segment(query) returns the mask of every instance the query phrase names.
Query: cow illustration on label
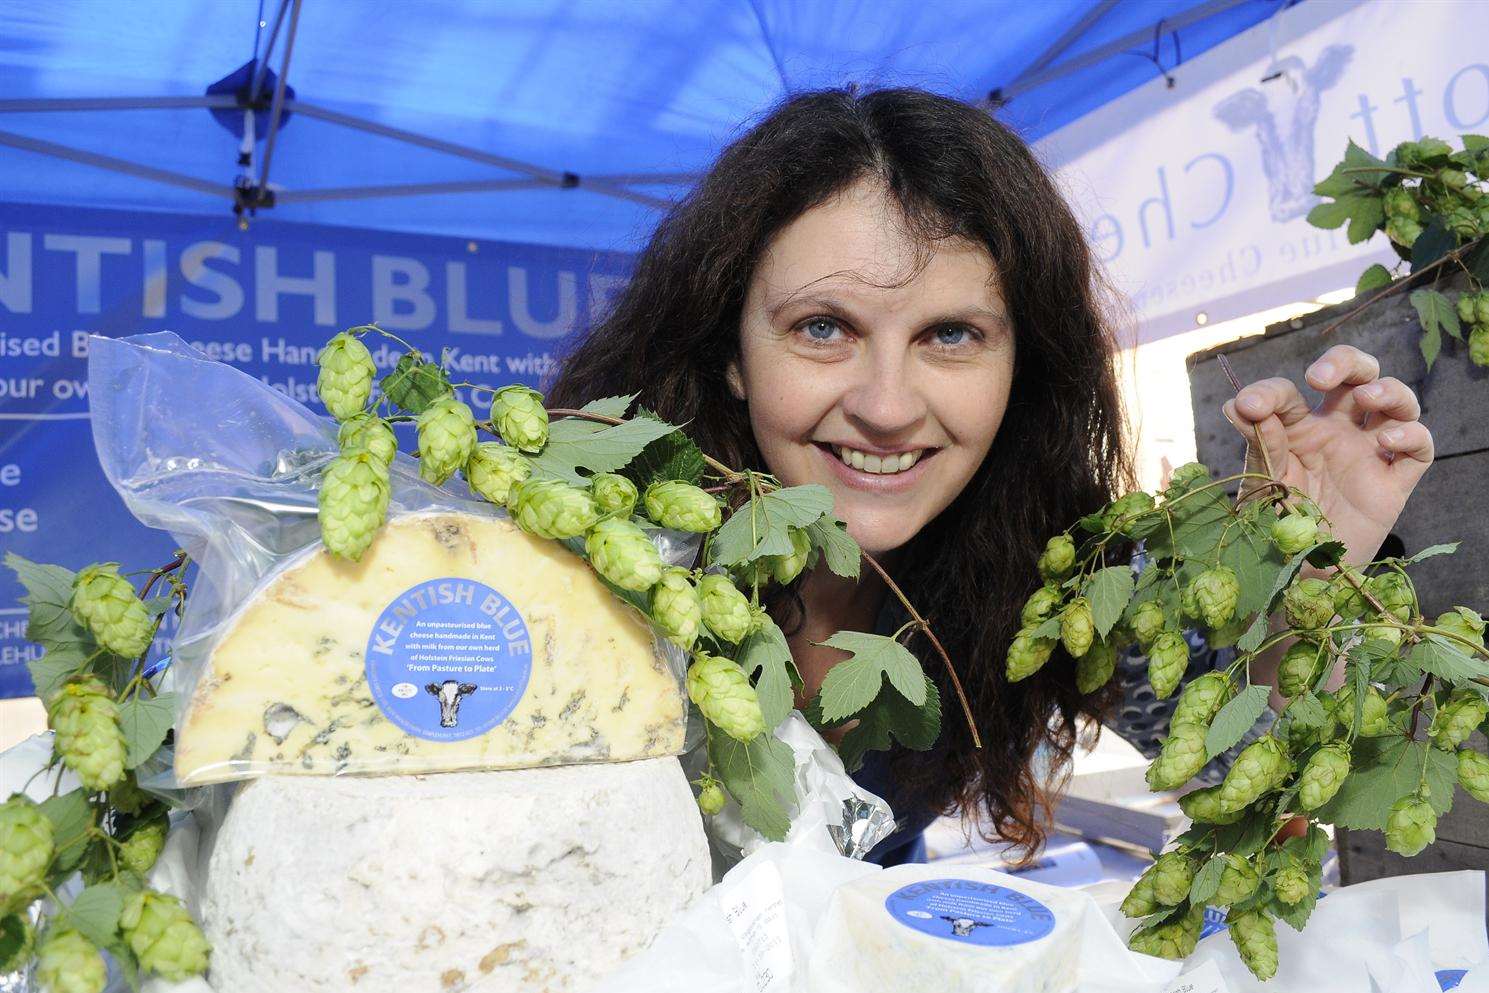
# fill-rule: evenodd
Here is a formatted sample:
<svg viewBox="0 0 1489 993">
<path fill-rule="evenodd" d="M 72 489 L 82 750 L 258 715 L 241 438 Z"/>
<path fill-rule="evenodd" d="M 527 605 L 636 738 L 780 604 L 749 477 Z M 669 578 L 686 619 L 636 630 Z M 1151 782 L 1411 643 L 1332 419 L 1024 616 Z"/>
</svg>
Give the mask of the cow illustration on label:
<svg viewBox="0 0 1489 993">
<path fill-rule="evenodd" d="M 989 927 L 991 923 L 963 917 L 954 917 L 946 915 L 940 915 L 940 919 L 947 921 L 951 924 L 953 935 L 960 937 L 970 936 L 976 928 Z"/>
<path fill-rule="evenodd" d="M 455 680 L 446 680 L 441 683 L 429 682 L 424 689 L 438 700 L 440 712 L 440 726 L 446 728 L 456 727 L 458 723 L 458 714 L 462 698 L 477 691 L 477 685 L 470 683 L 462 683 Z"/>
</svg>

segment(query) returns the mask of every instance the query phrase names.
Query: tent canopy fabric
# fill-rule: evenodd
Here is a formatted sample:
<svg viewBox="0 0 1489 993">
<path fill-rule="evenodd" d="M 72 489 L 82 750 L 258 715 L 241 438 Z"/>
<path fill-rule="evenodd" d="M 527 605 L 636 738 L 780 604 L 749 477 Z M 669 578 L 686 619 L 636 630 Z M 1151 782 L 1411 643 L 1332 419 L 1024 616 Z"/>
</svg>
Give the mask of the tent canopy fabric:
<svg viewBox="0 0 1489 993">
<path fill-rule="evenodd" d="M 20 202 L 215 214 L 274 191 L 274 218 L 369 228 L 618 250 L 635 250 L 666 207 L 750 121 L 788 93 L 826 86 L 916 85 L 981 104 L 1035 140 L 1276 13 L 1297 0 L 486 0 L 79 0 L 67 3 L 15 0 L 0 9 L 0 198 Z M 233 90 L 257 94 L 256 113 L 239 110 Z M 228 91 L 208 98 L 209 86 L 246 67 Z M 252 156 L 239 137 L 251 115 Z"/>
</svg>

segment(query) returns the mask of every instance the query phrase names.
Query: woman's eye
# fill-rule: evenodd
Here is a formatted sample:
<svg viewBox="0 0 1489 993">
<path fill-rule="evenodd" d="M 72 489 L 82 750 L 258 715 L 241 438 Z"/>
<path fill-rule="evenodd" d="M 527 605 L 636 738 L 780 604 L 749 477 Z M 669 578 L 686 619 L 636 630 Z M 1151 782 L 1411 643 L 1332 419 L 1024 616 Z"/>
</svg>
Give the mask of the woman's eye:
<svg viewBox="0 0 1489 993">
<path fill-rule="evenodd" d="M 817 317 L 809 320 L 800 326 L 803 332 L 812 342 L 828 342 L 832 340 L 834 333 L 841 330 L 836 321 L 823 317 Z"/>
<path fill-rule="evenodd" d="M 977 332 L 965 325 L 948 325 L 938 329 L 935 334 L 936 344 L 948 347 L 953 347 L 965 344 L 975 339 Z"/>
</svg>

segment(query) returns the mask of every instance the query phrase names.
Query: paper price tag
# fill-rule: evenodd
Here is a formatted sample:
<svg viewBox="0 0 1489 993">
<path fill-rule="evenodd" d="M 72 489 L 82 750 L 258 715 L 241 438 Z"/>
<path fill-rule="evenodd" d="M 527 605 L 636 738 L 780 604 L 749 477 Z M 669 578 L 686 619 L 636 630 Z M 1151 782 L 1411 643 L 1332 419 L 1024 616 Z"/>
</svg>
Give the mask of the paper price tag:
<svg viewBox="0 0 1489 993">
<path fill-rule="evenodd" d="M 721 895 L 721 907 L 745 961 L 755 993 L 788 993 L 794 971 L 794 963 L 787 926 L 783 884 L 778 867 L 774 863 L 764 862 L 733 886 L 727 895 Z"/>
<path fill-rule="evenodd" d="M 1165 989 L 1165 993 L 1230 993 L 1229 987 L 1224 981 L 1217 965 L 1213 960 L 1207 960 L 1197 967 L 1181 975 L 1170 983 Z"/>
</svg>

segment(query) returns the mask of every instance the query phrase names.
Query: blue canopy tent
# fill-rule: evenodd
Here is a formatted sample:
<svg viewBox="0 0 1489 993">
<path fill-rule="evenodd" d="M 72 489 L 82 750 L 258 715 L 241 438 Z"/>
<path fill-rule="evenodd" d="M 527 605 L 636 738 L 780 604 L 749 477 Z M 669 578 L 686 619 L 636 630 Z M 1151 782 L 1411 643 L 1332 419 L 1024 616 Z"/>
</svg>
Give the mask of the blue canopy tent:
<svg viewBox="0 0 1489 993">
<path fill-rule="evenodd" d="M 942 0 L 630 0 L 626 2 L 326 0 L 80 0 L 70 3 L 10 3 L 0 13 L 0 199 L 16 202 L 206 213 L 234 209 L 291 220 L 562 245 L 632 250 L 665 208 L 742 125 L 789 91 L 843 83 L 919 85 L 986 105 L 1033 140 L 1257 23 L 1296 0 Z"/>
</svg>

